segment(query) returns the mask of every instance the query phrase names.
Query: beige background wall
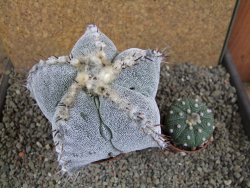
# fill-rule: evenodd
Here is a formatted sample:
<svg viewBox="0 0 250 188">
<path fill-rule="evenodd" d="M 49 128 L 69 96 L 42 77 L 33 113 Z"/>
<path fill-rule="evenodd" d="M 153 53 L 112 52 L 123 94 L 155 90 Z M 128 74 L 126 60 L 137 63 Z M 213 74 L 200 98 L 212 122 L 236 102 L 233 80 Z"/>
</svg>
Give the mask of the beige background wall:
<svg viewBox="0 0 250 188">
<path fill-rule="evenodd" d="M 168 44 L 171 48 L 171 62 L 183 62 L 190 61 L 197 64 L 212 65 L 217 64 L 227 29 L 232 13 L 235 4 L 235 0 L 144 0 L 108 0 L 104 1 L 98 0 L 87 1 L 81 0 L 43 0 L 39 1 L 27 0 L 5 0 L 0 2 L 0 37 L 7 53 L 18 70 L 25 70 L 31 67 L 38 59 L 47 57 L 51 55 L 64 55 L 68 54 L 73 45 L 81 35 L 88 23 L 94 23 L 98 25 L 100 29 L 112 39 L 120 51 L 130 47 L 149 48 L 163 48 Z"/>
<path fill-rule="evenodd" d="M 4 66 L 3 61 L 6 57 L 6 52 L 5 51 L 2 43 L 0 39 L 0 81 L 1 79 L 1 75 L 5 69 Z"/>
</svg>

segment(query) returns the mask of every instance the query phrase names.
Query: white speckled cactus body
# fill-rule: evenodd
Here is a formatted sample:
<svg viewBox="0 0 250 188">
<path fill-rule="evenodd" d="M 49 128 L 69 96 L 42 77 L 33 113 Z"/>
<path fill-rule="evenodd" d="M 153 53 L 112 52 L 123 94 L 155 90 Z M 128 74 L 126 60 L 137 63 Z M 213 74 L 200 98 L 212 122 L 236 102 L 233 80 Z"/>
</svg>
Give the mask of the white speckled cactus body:
<svg viewBox="0 0 250 188">
<path fill-rule="evenodd" d="M 40 108 L 44 114 L 52 124 L 52 131 L 58 157 L 59 164 L 62 166 L 62 170 L 68 172 L 73 172 L 92 162 L 116 156 L 120 154 L 152 147 L 165 147 L 165 141 L 161 134 L 159 111 L 155 99 L 159 80 L 160 64 L 163 58 L 160 52 L 152 50 L 143 50 L 135 48 L 129 49 L 119 53 L 112 41 L 108 38 L 94 25 L 89 25 L 85 33 L 77 42 L 73 48 L 69 56 L 55 57 L 51 57 L 45 61 L 42 60 L 31 69 L 27 82 L 27 86 Z"/>
</svg>

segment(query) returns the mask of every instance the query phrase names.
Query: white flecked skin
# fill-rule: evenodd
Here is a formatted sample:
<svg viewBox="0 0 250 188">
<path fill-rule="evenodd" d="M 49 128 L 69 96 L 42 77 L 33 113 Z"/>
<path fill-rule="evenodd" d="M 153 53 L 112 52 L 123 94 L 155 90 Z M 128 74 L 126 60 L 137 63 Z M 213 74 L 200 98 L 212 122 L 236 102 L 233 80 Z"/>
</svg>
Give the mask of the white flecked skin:
<svg viewBox="0 0 250 188">
<path fill-rule="evenodd" d="M 58 157 L 59 164 L 62 166 L 62 170 L 71 173 L 93 162 L 116 156 L 120 154 L 152 147 L 166 147 L 165 142 L 161 135 L 159 111 L 155 99 L 159 80 L 160 66 L 162 59 L 161 53 L 151 50 L 143 50 L 134 48 L 126 50 L 118 54 L 116 47 L 111 40 L 107 37 L 94 25 L 90 25 L 83 36 L 77 42 L 73 48 L 69 56 L 58 57 L 52 57 L 45 61 L 42 60 L 31 69 L 27 82 L 27 87 L 30 91 L 33 98 L 35 99 L 41 110 L 52 124 L 52 131 Z M 75 92 L 70 92 L 72 85 L 76 85 L 75 80 L 78 74 L 79 69 L 71 63 L 72 59 L 80 59 L 87 56 L 96 56 L 101 50 L 105 55 L 105 61 L 110 62 L 110 67 L 116 67 L 110 70 L 119 70 L 119 73 L 109 86 L 111 93 L 114 92 L 118 97 L 117 102 L 105 95 L 90 94 L 84 89 L 79 87 Z M 73 102 L 70 107 L 63 107 L 59 105 L 72 95 L 76 95 L 72 98 Z M 123 110 L 119 100 L 124 100 L 132 106 L 129 111 Z M 66 113 L 65 119 L 58 118 L 58 114 Z M 142 119 L 136 119 L 135 117 L 138 113 L 141 115 Z"/>
</svg>

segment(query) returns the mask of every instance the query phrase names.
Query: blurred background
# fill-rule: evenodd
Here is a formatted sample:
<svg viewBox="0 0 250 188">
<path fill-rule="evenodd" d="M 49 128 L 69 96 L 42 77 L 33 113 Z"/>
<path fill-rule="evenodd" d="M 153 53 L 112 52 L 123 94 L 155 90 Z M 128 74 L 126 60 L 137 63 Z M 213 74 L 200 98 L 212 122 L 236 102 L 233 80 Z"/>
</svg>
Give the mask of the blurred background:
<svg viewBox="0 0 250 188">
<path fill-rule="evenodd" d="M 27 70 L 40 59 L 44 59 L 52 55 L 65 55 L 69 53 L 73 45 L 83 33 L 87 24 L 94 23 L 115 43 L 119 51 L 132 47 L 145 48 L 155 48 L 162 49 L 167 46 L 170 46 L 171 57 L 170 62 L 190 62 L 201 65 L 217 65 L 233 12 L 235 6 L 236 0 L 210 0 L 212 1 L 202 0 L 177 1 L 171 0 L 138 0 L 134 1 L 130 0 L 125 1 L 115 0 L 96 0 L 90 1 L 74 0 L 70 1 L 62 0 L 54 0 L 34 1 L 26 0 L 20 1 L 16 0 L 8 1 L 5 0 L 0 2 L 0 50 L 8 56 L 18 71 Z"/>
</svg>

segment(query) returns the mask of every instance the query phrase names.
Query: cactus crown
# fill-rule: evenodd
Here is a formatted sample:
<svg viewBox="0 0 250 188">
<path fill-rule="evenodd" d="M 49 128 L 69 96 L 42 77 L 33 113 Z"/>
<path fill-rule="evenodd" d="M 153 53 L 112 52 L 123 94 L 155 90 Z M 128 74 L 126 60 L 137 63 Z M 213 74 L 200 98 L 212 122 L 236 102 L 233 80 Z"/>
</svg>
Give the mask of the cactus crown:
<svg viewBox="0 0 250 188">
<path fill-rule="evenodd" d="M 214 121 L 212 111 L 209 109 L 202 103 L 197 99 L 194 100 L 190 99 L 181 100 L 179 99 L 171 106 L 169 112 L 169 116 L 166 122 L 165 128 L 166 132 L 171 136 L 172 143 L 179 147 L 186 149 L 194 149 L 198 147 L 203 145 L 212 135 L 214 128 Z"/>
</svg>

